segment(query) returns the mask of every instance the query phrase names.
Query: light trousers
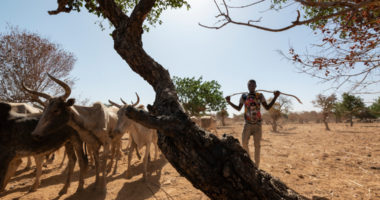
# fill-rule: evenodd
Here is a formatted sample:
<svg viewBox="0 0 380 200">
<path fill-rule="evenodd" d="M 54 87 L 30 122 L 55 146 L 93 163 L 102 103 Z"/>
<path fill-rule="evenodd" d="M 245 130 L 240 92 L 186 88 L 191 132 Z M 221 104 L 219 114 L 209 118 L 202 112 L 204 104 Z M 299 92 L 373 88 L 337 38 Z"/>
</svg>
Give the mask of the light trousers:
<svg viewBox="0 0 380 200">
<path fill-rule="evenodd" d="M 254 153 L 255 164 L 256 162 L 257 167 L 259 167 L 260 161 L 260 150 L 261 146 L 262 130 L 262 125 L 260 124 L 253 124 L 245 123 L 242 135 L 242 146 L 247 152 L 250 157 L 249 145 L 248 147 L 250 136 L 252 135 L 253 137 L 255 150 Z"/>
</svg>

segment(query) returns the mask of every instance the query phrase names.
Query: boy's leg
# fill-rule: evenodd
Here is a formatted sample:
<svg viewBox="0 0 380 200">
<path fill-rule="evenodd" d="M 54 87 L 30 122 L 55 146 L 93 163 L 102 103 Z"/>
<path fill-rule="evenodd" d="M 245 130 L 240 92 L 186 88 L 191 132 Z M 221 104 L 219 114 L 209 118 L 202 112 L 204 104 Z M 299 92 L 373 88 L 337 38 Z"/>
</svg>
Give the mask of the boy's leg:
<svg viewBox="0 0 380 200">
<path fill-rule="evenodd" d="M 249 146 L 248 147 L 249 141 L 249 140 L 251 133 L 251 125 L 250 125 L 246 123 L 245 122 L 244 128 L 242 134 L 242 144 L 243 150 L 244 148 L 247 152 L 249 157 L 250 157 Z"/>
<path fill-rule="evenodd" d="M 257 166 L 258 167 L 259 167 L 260 161 L 260 152 L 261 144 L 262 132 L 262 128 L 261 124 L 259 124 L 254 126 L 254 131 L 253 135 L 254 139 L 255 155 L 255 162 Z"/>
</svg>

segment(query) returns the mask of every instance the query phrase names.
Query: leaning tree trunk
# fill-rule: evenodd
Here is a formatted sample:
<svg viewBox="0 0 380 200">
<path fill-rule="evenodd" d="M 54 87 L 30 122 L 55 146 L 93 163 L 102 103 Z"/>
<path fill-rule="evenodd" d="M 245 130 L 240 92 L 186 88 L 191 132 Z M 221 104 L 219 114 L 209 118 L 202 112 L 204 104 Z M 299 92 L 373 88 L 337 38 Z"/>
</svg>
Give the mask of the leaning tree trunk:
<svg viewBox="0 0 380 200">
<path fill-rule="evenodd" d="M 153 106 L 148 106 L 149 112 L 140 111 L 128 106 L 128 117 L 148 127 L 158 129 L 158 145 L 167 159 L 180 174 L 188 179 L 194 186 L 202 191 L 212 199 L 307 199 L 303 196 L 298 194 L 283 183 L 264 171 L 258 169 L 256 165 L 251 161 L 247 153 L 240 145 L 237 139 L 230 136 L 224 136 L 221 140 L 212 134 L 201 129 L 192 122 L 179 103 L 175 88 L 170 77 L 169 72 L 156 62 L 144 51 L 141 38 L 143 32 L 142 25 L 147 15 L 155 4 L 155 0 L 140 0 L 137 5 L 129 16 L 125 15 L 117 6 L 113 0 L 98 0 L 99 4 L 98 10 L 104 14 L 111 22 L 115 28 L 112 34 L 115 49 L 134 71 L 144 78 L 154 89 L 156 93 L 155 101 Z M 67 7 L 60 5 L 57 11 L 62 7 L 63 12 Z"/>
<path fill-rule="evenodd" d="M 330 129 L 328 125 L 328 115 L 323 117 L 323 121 L 325 125 L 326 130 L 329 131 L 330 131 Z"/>
</svg>

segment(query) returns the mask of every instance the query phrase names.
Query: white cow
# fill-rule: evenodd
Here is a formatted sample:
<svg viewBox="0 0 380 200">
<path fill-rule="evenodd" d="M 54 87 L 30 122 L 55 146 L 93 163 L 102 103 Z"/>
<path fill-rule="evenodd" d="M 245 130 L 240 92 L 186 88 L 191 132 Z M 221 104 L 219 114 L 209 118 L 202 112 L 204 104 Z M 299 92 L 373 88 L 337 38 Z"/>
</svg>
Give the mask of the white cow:
<svg viewBox="0 0 380 200">
<path fill-rule="evenodd" d="M 155 154 L 154 159 L 156 160 L 158 155 L 158 151 L 157 140 L 158 140 L 157 133 L 155 129 L 150 129 L 132 120 L 125 115 L 128 104 L 124 104 L 126 105 L 120 106 L 118 113 L 118 120 L 117 127 L 115 132 L 120 134 L 129 131 L 132 144 L 128 156 L 128 166 L 126 174 L 129 179 L 131 176 L 130 165 L 133 151 L 135 148 L 140 149 L 145 146 L 146 148 L 145 154 L 143 160 L 143 165 L 144 169 L 143 173 L 143 177 L 146 181 L 147 176 L 147 172 L 148 158 L 150 154 L 150 147 L 153 142 L 155 149 Z M 139 109 L 144 109 L 140 105 Z M 112 104 L 117 105 L 113 101 Z"/>
<path fill-rule="evenodd" d="M 114 106 L 108 107 L 108 110 L 110 118 L 110 123 L 112 127 L 112 132 L 111 130 L 110 136 L 112 140 L 111 145 L 111 158 L 107 171 L 108 173 L 111 169 L 113 164 L 113 160 L 117 157 L 121 156 L 121 146 L 122 140 L 121 140 L 123 136 L 129 130 L 123 131 L 125 132 L 116 131 L 118 119 L 118 112 L 119 110 L 122 106 L 115 103 L 109 100 L 109 102 Z M 119 159 L 116 159 L 115 165 L 114 167 L 113 174 L 116 174 L 118 162 Z M 136 94 L 137 98 L 137 102 L 136 103 L 132 103 L 132 106 L 135 106 L 139 103 L 140 99 L 137 93 Z M 131 137 L 130 136 L 128 147 L 129 147 L 129 151 L 133 150 L 130 148 L 132 143 Z M 139 158 L 140 158 L 140 156 L 137 147 L 136 149 L 136 153 Z M 125 105 L 126 103 L 122 100 Z"/>
<path fill-rule="evenodd" d="M 111 118 L 106 106 L 99 102 L 90 107 L 74 105 L 75 101 L 74 99 L 67 99 L 70 95 L 71 91 L 70 87 L 65 83 L 48 74 L 49 78 L 50 78 L 64 88 L 65 94 L 59 97 L 49 97 L 49 104 L 45 109 L 39 122 L 32 134 L 35 136 L 43 136 L 54 130 L 67 124 L 75 130 L 77 131 L 82 141 L 84 141 L 88 146 L 94 157 L 95 163 L 96 175 L 95 188 L 97 189 L 106 190 L 106 165 L 111 143 L 110 133 L 112 129 L 109 123 Z M 102 163 L 100 163 L 99 152 L 101 146 L 103 146 Z"/>
</svg>

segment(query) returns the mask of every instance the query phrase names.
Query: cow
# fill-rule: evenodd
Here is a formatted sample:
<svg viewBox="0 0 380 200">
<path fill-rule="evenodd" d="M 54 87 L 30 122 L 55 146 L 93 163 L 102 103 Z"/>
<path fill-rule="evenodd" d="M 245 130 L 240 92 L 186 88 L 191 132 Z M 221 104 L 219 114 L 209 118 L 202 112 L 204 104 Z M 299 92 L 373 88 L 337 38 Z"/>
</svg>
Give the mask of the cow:
<svg viewBox="0 0 380 200">
<path fill-rule="evenodd" d="M 143 176 L 144 180 L 147 180 L 147 172 L 148 158 L 150 154 L 150 147 L 153 142 L 155 150 L 155 154 L 154 159 L 157 160 L 158 151 L 158 147 L 157 142 L 158 138 L 157 133 L 155 129 L 150 129 L 128 118 L 126 114 L 126 110 L 129 105 L 125 104 L 122 106 L 115 103 L 111 101 L 108 101 L 116 106 L 120 108 L 118 112 L 118 120 L 115 132 L 117 134 L 121 134 L 127 131 L 130 133 L 131 143 L 131 149 L 128 154 L 128 163 L 126 175 L 129 179 L 131 176 L 131 171 L 130 167 L 133 151 L 135 149 L 140 149 L 145 146 L 146 148 L 145 154 L 143 160 Z M 143 109 L 143 107 L 136 107 L 139 109 Z M 135 107 L 135 104 L 130 106 Z"/>
<path fill-rule="evenodd" d="M 10 104 L 0 102 L 0 192 L 4 192 L 8 182 L 21 162 L 21 157 L 30 156 L 35 156 L 36 160 L 36 179 L 30 191 L 35 191 L 39 185 L 42 168 L 42 160 L 43 156 L 58 149 L 64 145 L 69 156 L 68 173 L 66 181 L 63 188 L 59 192 L 60 195 L 66 193 L 70 184 L 76 160 L 74 149 L 77 153 L 80 167 L 80 178 L 77 191 L 83 190 L 84 178 L 87 168 L 87 158 L 84 154 L 82 147 L 81 141 L 73 129 L 67 126 L 61 128 L 54 131 L 54 136 L 49 135 L 37 141 L 31 134 L 35 128 L 42 114 L 21 114 L 13 112 Z"/>
<path fill-rule="evenodd" d="M 37 108 L 26 103 L 9 103 L 11 107 L 11 111 L 18 113 L 25 114 L 41 113 L 42 111 L 41 109 Z"/>
<path fill-rule="evenodd" d="M 54 130 L 60 127 L 67 125 L 77 131 L 80 137 L 88 146 L 94 158 L 95 162 L 96 177 L 95 186 L 96 190 L 106 190 L 106 169 L 107 160 L 110 149 L 111 141 L 110 135 L 111 129 L 109 123 L 110 116 L 105 105 L 99 102 L 94 103 L 91 107 L 74 105 L 75 99 L 72 98 L 68 99 L 71 93 L 70 87 L 65 83 L 48 74 L 48 77 L 61 86 L 65 92 L 62 96 L 52 97 L 48 95 L 48 105 L 45 109 L 40 120 L 32 134 L 33 135 L 42 137 L 47 134 L 49 134 Z M 99 151 L 101 146 L 103 146 L 102 163 L 100 163 Z"/>
<path fill-rule="evenodd" d="M 208 131 L 211 131 L 212 130 L 216 132 L 217 131 L 216 128 L 216 119 L 212 116 L 202 116 L 200 119 L 200 124 L 202 128 Z"/>
<path fill-rule="evenodd" d="M 8 102 L 8 103 L 11 107 L 11 111 L 16 112 L 14 113 L 27 114 L 41 113 L 42 111 L 41 109 L 37 108 L 34 107 L 26 103 L 14 103 Z M 29 157 L 27 157 L 27 163 L 25 169 L 24 169 L 25 171 L 30 169 L 31 167 L 31 158 Z M 37 163 L 37 160 L 35 159 L 41 159 L 39 158 L 34 158 L 36 163 Z"/>
<path fill-rule="evenodd" d="M 117 132 L 115 131 L 117 126 L 118 118 L 118 113 L 117 113 L 122 106 L 113 102 L 109 99 L 109 103 L 113 106 L 109 107 L 109 112 L 111 113 L 113 125 L 113 130 L 111 133 L 112 142 L 111 147 L 111 159 L 107 170 L 108 172 L 111 170 L 113 163 L 113 159 L 116 157 L 121 155 L 121 140 L 123 136 L 129 130 L 127 130 L 123 132 Z M 140 160 L 141 157 L 139 153 L 138 149 L 136 145 L 132 145 L 133 141 L 130 135 L 129 144 L 127 145 L 129 151 L 133 151 L 134 150 L 130 148 L 133 146 L 136 150 L 136 154 Z M 115 165 L 114 167 L 113 174 L 116 174 L 118 162 L 118 159 L 116 159 Z M 137 93 L 136 92 L 137 99 L 136 103 L 132 103 L 132 106 L 136 106 L 139 103 L 140 99 Z M 125 106 L 127 104 L 121 99 Z"/>
</svg>

